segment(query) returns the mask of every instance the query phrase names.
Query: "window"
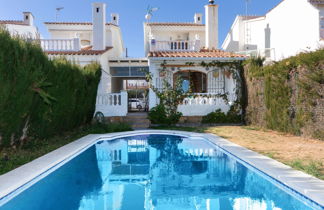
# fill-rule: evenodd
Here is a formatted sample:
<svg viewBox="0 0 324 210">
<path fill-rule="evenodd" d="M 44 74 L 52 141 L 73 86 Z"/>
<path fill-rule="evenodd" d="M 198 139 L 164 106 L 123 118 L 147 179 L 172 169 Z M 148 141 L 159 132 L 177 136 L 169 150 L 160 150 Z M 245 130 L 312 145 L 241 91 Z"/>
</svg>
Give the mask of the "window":
<svg viewBox="0 0 324 210">
<path fill-rule="evenodd" d="M 205 93 L 207 89 L 207 83 L 206 74 L 201 72 L 195 71 L 182 71 L 174 74 L 174 86 L 177 79 L 179 77 L 181 77 L 183 81 L 182 84 L 183 91 L 188 92 L 190 91 L 194 93 Z"/>
<path fill-rule="evenodd" d="M 200 17 L 198 17 L 198 21 L 200 21 Z"/>
<path fill-rule="evenodd" d="M 116 20 L 116 16 L 114 16 L 113 18 L 114 22 Z"/>
<path fill-rule="evenodd" d="M 146 73 L 149 69 L 148 66 L 130 67 L 126 67 L 126 66 L 124 67 L 110 67 L 110 72 L 112 76 L 126 76 L 141 77 L 145 77 L 145 71 Z"/>
<path fill-rule="evenodd" d="M 98 12 L 99 14 L 100 9 L 98 6 L 96 9 L 97 14 Z"/>
<path fill-rule="evenodd" d="M 26 20 L 28 20 L 28 18 L 30 17 L 26 16 Z"/>
</svg>

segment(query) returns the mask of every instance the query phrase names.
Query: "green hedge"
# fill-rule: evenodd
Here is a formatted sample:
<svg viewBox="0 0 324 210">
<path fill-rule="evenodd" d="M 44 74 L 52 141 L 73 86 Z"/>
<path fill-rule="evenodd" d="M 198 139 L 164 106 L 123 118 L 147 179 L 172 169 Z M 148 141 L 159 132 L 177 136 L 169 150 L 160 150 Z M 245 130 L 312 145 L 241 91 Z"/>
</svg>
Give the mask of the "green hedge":
<svg viewBox="0 0 324 210">
<path fill-rule="evenodd" d="M 54 61 L 49 60 L 37 43 L 33 43 L 25 41 L 17 37 L 12 38 L 7 31 L 0 30 L 0 141 L 0 147 L 6 146 L 15 146 L 23 144 L 26 139 L 24 133 L 29 137 L 46 138 L 64 131 L 70 130 L 83 124 L 91 121 L 94 110 L 98 83 L 99 83 L 101 72 L 99 64 L 92 64 L 82 67 L 73 64 L 63 59 L 54 60 Z"/>
<path fill-rule="evenodd" d="M 260 63 L 260 58 L 247 61 L 245 71 L 246 69 L 247 82 L 251 87 L 250 92 L 258 84 L 263 84 L 264 90 L 260 90 L 261 94 L 250 94 L 249 99 L 249 106 L 253 107 L 253 101 L 262 101 L 264 107 L 265 113 L 253 113 L 253 109 L 250 115 L 251 121 L 258 118 L 256 115 L 262 116 L 264 123 L 260 121 L 256 123 L 262 124 L 271 129 L 290 133 L 324 139 L 324 115 L 323 111 L 324 101 L 324 48 L 314 52 L 302 53 L 298 55 L 267 66 L 262 66 L 262 62 Z"/>
</svg>

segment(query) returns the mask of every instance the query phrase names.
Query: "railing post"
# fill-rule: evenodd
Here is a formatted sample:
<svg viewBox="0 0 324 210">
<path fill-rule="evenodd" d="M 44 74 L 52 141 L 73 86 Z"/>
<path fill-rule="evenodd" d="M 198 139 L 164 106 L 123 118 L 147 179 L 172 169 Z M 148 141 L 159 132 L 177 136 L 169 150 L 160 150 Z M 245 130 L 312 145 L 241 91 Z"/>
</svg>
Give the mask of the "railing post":
<svg viewBox="0 0 324 210">
<path fill-rule="evenodd" d="M 78 38 L 74 38 L 73 41 L 73 45 L 72 50 L 79 51 L 81 50 L 80 39 Z"/>
<path fill-rule="evenodd" d="M 120 106 L 124 107 L 123 108 L 123 113 L 125 116 L 128 112 L 128 95 L 127 91 L 121 91 L 121 102 Z"/>
</svg>

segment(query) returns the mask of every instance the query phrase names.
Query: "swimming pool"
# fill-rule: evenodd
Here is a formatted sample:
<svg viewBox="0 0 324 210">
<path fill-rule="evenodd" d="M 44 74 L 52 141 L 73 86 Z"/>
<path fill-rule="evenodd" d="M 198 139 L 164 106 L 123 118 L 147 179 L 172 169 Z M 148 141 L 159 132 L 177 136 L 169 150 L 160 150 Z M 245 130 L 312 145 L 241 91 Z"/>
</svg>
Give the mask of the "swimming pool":
<svg viewBox="0 0 324 210">
<path fill-rule="evenodd" d="M 80 148 L 78 152 L 63 159 L 52 166 L 18 188 L 11 191 L 0 199 L 0 210 L 31 209 L 70 209 L 184 209 L 300 209 L 324 209 L 321 204 L 309 198 L 247 162 L 234 153 L 226 149 L 207 140 L 211 136 L 156 133 L 143 132 L 121 136 L 106 139 L 103 137 Z"/>
</svg>

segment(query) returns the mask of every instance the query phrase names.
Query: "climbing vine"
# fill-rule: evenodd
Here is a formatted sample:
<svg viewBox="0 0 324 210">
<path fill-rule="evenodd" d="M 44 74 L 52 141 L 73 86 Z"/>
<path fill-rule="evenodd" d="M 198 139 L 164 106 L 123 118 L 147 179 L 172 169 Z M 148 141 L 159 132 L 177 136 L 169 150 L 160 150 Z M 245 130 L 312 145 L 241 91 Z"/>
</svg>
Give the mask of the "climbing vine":
<svg viewBox="0 0 324 210">
<path fill-rule="evenodd" d="M 223 69 L 228 77 L 231 75 L 234 81 L 235 85 L 235 92 L 236 100 L 230 104 L 231 106 L 230 111 L 232 116 L 233 115 L 241 115 L 241 122 L 245 121 L 244 120 L 246 104 L 247 104 L 246 97 L 246 85 L 244 74 L 243 62 L 241 61 L 213 61 L 208 63 L 204 62 L 202 62 L 199 64 L 207 70 L 210 68 L 216 68 Z M 224 101 L 229 104 L 230 103 L 227 98 L 228 93 L 225 93 L 227 97 L 223 97 Z M 237 120 L 235 120 L 235 123 L 237 123 Z"/>
</svg>

